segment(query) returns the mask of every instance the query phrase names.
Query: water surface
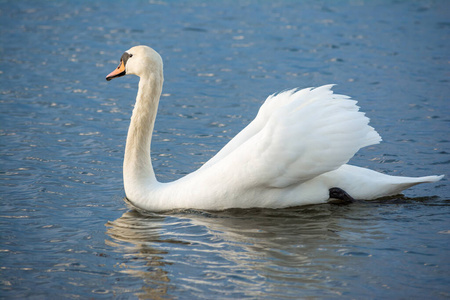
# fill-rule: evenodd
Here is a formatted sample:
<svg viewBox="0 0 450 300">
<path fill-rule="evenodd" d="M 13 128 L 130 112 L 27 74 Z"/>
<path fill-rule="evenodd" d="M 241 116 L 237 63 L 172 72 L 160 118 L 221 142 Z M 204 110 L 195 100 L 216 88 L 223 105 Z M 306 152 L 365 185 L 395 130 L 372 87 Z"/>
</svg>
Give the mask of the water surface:
<svg viewBox="0 0 450 300">
<path fill-rule="evenodd" d="M 345 206 L 322 205 L 276 210 L 254 209 L 219 212 L 183 211 L 143 215 L 128 209 L 123 200 L 122 162 L 126 133 L 137 88 L 137 78 L 129 76 L 107 83 L 103 78 L 115 68 L 123 51 L 137 44 L 148 44 L 162 54 L 165 64 L 165 83 L 152 145 L 153 164 L 159 180 L 172 181 L 198 168 L 253 118 L 265 97 L 283 89 L 336 83 L 335 91 L 355 97 L 385 141 L 378 145 L 361 150 L 350 163 L 395 175 L 449 174 L 449 83 L 450 9 L 447 1 L 252 1 L 170 2 L 142 1 L 0 1 L 0 233 L 0 298 L 100 298 L 261 299 L 310 297 L 323 298 L 449 298 L 449 187 L 447 177 L 438 183 L 416 186 L 401 196 L 373 202 L 360 202 Z"/>
</svg>

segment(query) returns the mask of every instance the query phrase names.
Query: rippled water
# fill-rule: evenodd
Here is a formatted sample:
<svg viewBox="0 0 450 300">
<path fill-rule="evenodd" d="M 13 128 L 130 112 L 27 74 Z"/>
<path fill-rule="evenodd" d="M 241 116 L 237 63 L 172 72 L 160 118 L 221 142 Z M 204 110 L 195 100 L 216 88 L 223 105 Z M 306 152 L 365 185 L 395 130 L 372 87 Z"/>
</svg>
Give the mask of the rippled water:
<svg viewBox="0 0 450 300">
<path fill-rule="evenodd" d="M 129 210 L 123 201 L 122 160 L 127 128 L 138 81 L 130 76 L 107 83 L 103 77 L 115 68 L 123 51 L 137 44 L 148 44 L 161 53 L 165 62 L 165 84 L 153 144 L 153 164 L 160 181 L 171 181 L 199 167 L 253 118 L 260 104 L 271 93 L 289 88 L 337 83 L 336 91 L 355 97 L 385 141 L 379 145 L 360 151 L 351 163 L 388 173 L 402 175 L 449 174 L 449 83 L 450 7 L 447 1 L 257 1 L 165 2 L 141 1 L 0 1 L 0 267 L 0 298 L 207 298 L 378 298 L 445 298 L 450 296 L 449 225 L 449 180 L 414 187 L 401 196 L 382 201 L 360 202 L 345 206 L 321 205 L 278 210 L 232 210 L 224 212 L 182 211 L 145 215 Z"/>
</svg>

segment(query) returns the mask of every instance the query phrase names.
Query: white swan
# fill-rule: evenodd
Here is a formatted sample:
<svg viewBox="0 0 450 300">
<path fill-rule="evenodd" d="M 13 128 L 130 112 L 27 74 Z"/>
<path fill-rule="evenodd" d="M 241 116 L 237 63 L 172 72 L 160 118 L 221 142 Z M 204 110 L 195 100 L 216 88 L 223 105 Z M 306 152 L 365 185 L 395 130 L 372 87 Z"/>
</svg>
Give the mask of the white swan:
<svg viewBox="0 0 450 300">
<path fill-rule="evenodd" d="M 444 176 L 431 176 L 415 178 L 390 176 L 366 169 L 346 164 L 360 148 L 378 143 L 382 140 L 377 132 L 368 124 L 369 120 L 359 109 L 355 101 L 346 96 L 333 94 L 330 85 L 299 90 L 292 90 L 269 96 L 260 109 L 255 119 L 223 148 L 220 152 L 196 171 L 174 182 L 160 184 L 156 179 L 150 156 L 151 138 L 163 84 L 163 63 L 159 54 L 148 46 L 135 46 L 122 55 L 119 67 L 106 77 L 107 81 L 130 73 L 140 77 L 138 93 L 127 137 L 123 169 L 125 193 L 128 199 L 135 207 L 150 211 L 158 211 L 189 208 L 211 210 L 221 210 L 229 208 L 248 208 L 255 207 L 278 208 L 309 204 L 325 203 L 332 198 L 347 200 L 358 199 L 368 200 L 396 194 L 416 184 L 439 181 Z"/>
</svg>

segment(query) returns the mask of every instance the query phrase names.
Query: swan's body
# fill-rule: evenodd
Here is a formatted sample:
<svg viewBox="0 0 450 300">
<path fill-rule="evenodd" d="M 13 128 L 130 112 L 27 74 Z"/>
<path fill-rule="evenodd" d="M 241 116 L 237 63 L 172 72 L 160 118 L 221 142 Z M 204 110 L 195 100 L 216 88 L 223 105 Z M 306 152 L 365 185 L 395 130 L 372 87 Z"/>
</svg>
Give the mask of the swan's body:
<svg viewBox="0 0 450 300">
<path fill-rule="evenodd" d="M 196 171 L 172 183 L 158 183 L 151 164 L 150 151 L 151 139 L 163 82 L 163 63 L 158 53 L 147 46 L 136 46 L 125 52 L 117 69 L 107 76 L 107 80 L 127 74 L 133 74 L 140 77 L 138 93 L 127 137 L 124 162 L 124 185 L 127 198 L 135 206 L 141 209 L 155 211 L 190 208 L 210 210 L 257 207 L 278 208 L 308 204 L 326 203 L 330 198 L 330 188 L 339 188 L 354 198 L 368 200 L 396 194 L 418 183 L 439 181 L 443 176 L 431 176 L 415 178 L 391 176 L 346 164 L 360 148 L 381 142 L 381 138 L 375 130 L 368 125 L 369 119 L 360 112 L 355 101 L 346 96 L 333 94 L 329 85 L 313 89 L 293 90 L 270 96 L 261 107 L 255 119 L 223 148 L 220 152 Z"/>
</svg>

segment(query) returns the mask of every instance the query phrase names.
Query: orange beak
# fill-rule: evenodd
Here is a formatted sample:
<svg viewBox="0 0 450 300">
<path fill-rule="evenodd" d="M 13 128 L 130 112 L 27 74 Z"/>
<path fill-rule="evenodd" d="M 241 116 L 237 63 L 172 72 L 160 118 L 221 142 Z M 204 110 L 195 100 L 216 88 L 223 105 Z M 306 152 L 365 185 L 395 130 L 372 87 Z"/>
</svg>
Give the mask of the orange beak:
<svg viewBox="0 0 450 300">
<path fill-rule="evenodd" d="M 119 65 L 116 69 L 106 76 L 106 80 L 109 81 L 114 78 L 119 77 L 126 75 L 125 66 L 123 60 L 121 60 Z"/>
</svg>

